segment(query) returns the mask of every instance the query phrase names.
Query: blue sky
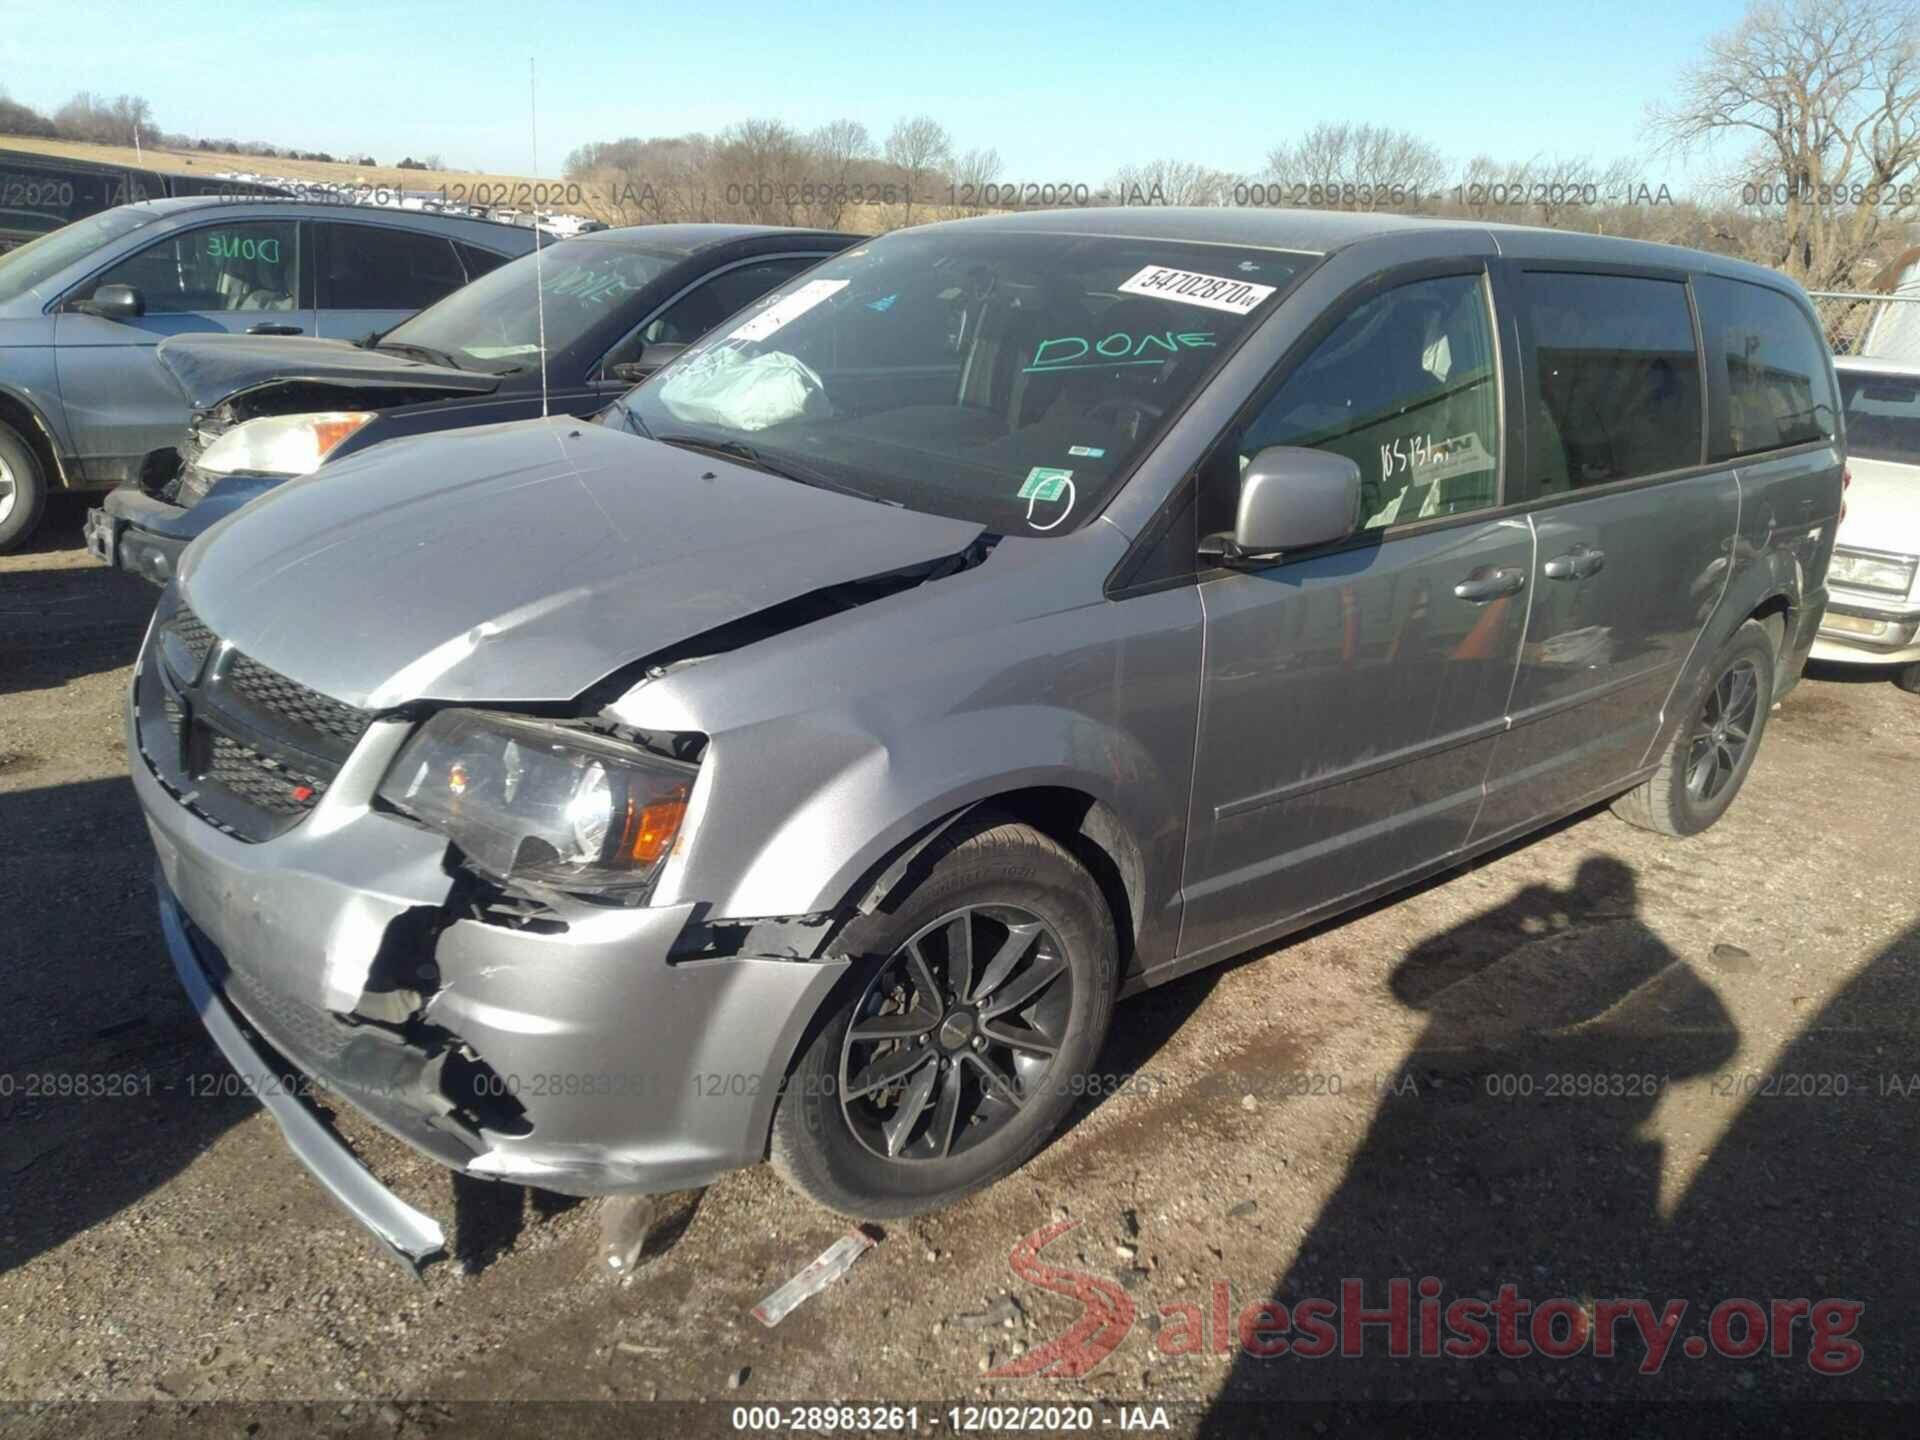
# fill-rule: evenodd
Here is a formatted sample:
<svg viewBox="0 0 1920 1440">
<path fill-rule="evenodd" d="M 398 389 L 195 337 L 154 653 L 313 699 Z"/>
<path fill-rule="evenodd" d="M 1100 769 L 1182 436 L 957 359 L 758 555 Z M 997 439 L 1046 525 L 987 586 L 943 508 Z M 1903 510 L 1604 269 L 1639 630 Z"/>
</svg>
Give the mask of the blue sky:
<svg viewBox="0 0 1920 1440">
<path fill-rule="evenodd" d="M 527 60 L 539 62 L 539 172 L 555 175 L 567 150 L 589 139 L 716 129 L 745 116 L 779 117 L 804 128 L 844 115 L 861 120 L 880 138 L 898 115 L 926 110 L 947 126 L 959 147 L 996 146 L 1008 179 L 1100 183 L 1126 162 L 1167 154 L 1235 170 L 1257 170 L 1268 148 L 1320 120 L 1371 120 L 1418 131 L 1454 159 L 1590 153 L 1599 158 L 1647 150 L 1642 112 L 1744 7 L 1729 0 L 1622 0 L 1566 6 L 1463 0 L 1445 6 L 1396 0 L 1361 8 L 1022 0 L 937 5 L 847 0 L 813 7 L 754 0 L 640 6 L 489 0 L 237 0 L 185 5 L 93 0 L 83 8 L 41 0 L 0 0 L 0 83 L 17 101 L 52 108 L 80 89 L 147 96 L 163 129 L 374 155 L 382 163 L 435 151 L 456 167 L 526 173 L 531 168 Z M 1653 174 L 1685 178 L 1679 162 L 1658 162 Z"/>
</svg>

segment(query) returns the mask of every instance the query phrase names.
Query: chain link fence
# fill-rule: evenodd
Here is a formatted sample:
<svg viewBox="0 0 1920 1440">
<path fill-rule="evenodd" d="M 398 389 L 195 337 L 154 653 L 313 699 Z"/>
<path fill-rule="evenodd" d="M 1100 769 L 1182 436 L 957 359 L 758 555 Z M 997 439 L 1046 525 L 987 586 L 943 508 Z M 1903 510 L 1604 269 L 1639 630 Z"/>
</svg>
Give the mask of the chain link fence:
<svg viewBox="0 0 1920 1440">
<path fill-rule="evenodd" d="M 1809 291 L 1830 349 L 1837 355 L 1871 352 L 1893 358 L 1920 361 L 1920 292 L 1897 294 Z"/>
</svg>

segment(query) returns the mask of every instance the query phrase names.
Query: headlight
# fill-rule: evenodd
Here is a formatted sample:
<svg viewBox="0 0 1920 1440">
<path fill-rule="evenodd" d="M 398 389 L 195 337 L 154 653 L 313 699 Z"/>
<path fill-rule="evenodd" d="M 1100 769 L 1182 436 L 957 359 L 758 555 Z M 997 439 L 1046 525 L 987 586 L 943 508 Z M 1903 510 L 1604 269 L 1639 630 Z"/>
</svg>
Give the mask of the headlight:
<svg viewBox="0 0 1920 1440">
<path fill-rule="evenodd" d="M 499 880 L 524 880 L 572 891 L 627 893 L 648 889 L 673 846 L 684 820 L 696 768 L 577 728 L 471 710 L 448 710 L 435 715 L 402 749 L 379 788 L 383 800 L 445 834 L 475 866 Z"/>
<path fill-rule="evenodd" d="M 1847 587 L 1872 590 L 1905 596 L 1912 585 L 1920 557 L 1872 553 L 1836 547 L 1829 569 L 1829 582 Z"/>
<path fill-rule="evenodd" d="M 260 418 L 241 423 L 220 435 L 201 455 L 196 463 L 199 469 L 214 474 L 252 473 L 294 476 L 312 473 L 339 444 L 376 417 L 370 412 L 325 412 Z"/>
</svg>

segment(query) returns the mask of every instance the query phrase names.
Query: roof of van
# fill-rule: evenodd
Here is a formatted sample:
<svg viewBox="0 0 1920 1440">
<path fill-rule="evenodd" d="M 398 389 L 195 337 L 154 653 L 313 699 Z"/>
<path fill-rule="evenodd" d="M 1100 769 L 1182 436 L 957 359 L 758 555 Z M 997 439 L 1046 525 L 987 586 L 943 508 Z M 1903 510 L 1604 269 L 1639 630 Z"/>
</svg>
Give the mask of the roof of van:
<svg viewBox="0 0 1920 1440">
<path fill-rule="evenodd" d="M 1583 259 L 1597 262 L 1682 268 L 1794 288 L 1778 271 L 1710 252 L 1638 240 L 1542 227 L 1477 222 L 1451 218 L 1293 208 L 1108 206 L 999 215 L 944 222 L 950 226 L 1238 245 L 1325 256 L 1360 243 L 1398 235 L 1456 233 L 1480 246 L 1490 243 L 1498 253 L 1519 258 Z"/>
</svg>

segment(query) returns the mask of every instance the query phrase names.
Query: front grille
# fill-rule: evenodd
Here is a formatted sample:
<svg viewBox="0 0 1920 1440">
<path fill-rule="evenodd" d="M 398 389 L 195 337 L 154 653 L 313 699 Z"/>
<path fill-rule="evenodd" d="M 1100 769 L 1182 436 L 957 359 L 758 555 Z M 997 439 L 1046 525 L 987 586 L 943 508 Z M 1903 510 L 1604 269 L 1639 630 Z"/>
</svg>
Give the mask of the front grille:
<svg viewBox="0 0 1920 1440">
<path fill-rule="evenodd" d="M 243 654 L 235 653 L 227 670 L 227 681 L 231 688 L 266 710 L 351 746 L 369 726 L 372 716 L 365 711 L 326 696 L 288 678 Z"/>
<path fill-rule="evenodd" d="M 216 785 L 269 813 L 281 816 L 300 816 L 311 810 L 330 783 L 329 779 L 276 759 L 216 731 L 210 731 L 209 763 L 196 777 L 208 784 Z"/>
<path fill-rule="evenodd" d="M 321 801 L 374 715 L 324 695 L 221 643 L 210 627 L 182 603 L 160 622 L 176 643 L 151 648 L 139 686 L 140 746 L 157 777 L 204 818 L 236 838 L 264 841 L 295 826 Z M 192 674 L 177 673 L 190 664 Z"/>
<path fill-rule="evenodd" d="M 186 647 L 197 663 L 203 663 L 216 642 L 216 638 L 211 631 L 190 608 L 182 603 L 176 611 L 170 627 Z"/>
</svg>

